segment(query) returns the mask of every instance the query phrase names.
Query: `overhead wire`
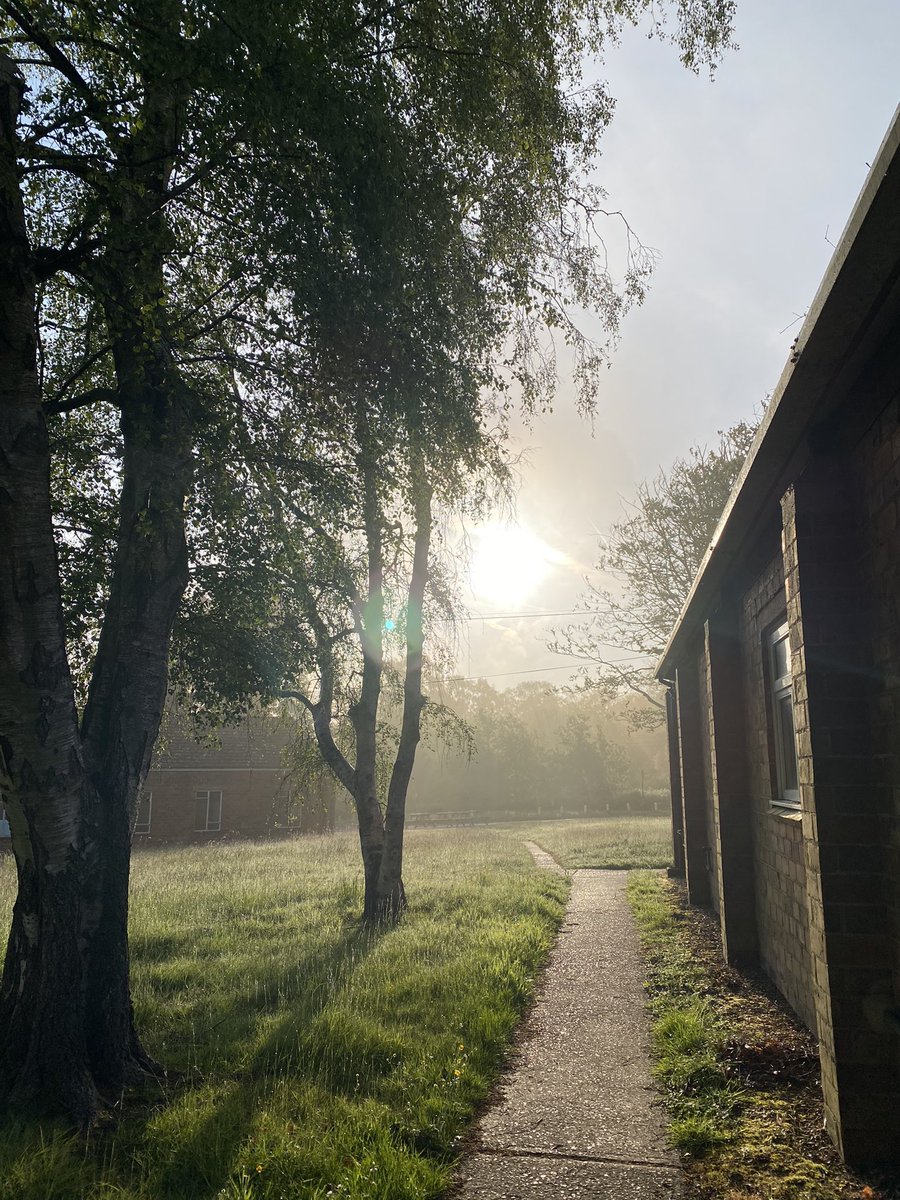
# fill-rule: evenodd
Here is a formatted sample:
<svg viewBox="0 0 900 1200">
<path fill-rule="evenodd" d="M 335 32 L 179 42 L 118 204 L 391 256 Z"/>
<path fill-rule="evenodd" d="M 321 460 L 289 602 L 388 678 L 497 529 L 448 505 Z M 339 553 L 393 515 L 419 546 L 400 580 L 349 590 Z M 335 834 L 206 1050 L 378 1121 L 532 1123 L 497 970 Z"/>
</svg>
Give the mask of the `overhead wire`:
<svg viewBox="0 0 900 1200">
<path fill-rule="evenodd" d="M 451 676 L 428 681 L 430 683 L 456 682 L 495 678 L 511 675 L 530 674 L 549 672 L 561 670 L 572 670 L 577 668 L 583 660 L 551 667 L 518 669 L 518 670 L 495 673 Z M 625 663 L 653 657 L 649 655 L 636 655 L 616 660 L 617 663 Z"/>
</svg>

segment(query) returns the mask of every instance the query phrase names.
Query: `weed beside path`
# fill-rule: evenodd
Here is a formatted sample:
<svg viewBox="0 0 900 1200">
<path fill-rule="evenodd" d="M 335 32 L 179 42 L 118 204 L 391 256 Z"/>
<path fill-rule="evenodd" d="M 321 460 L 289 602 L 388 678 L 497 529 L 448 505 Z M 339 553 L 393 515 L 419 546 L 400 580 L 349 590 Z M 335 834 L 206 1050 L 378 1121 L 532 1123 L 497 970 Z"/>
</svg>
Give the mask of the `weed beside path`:
<svg viewBox="0 0 900 1200">
<path fill-rule="evenodd" d="M 537 869 L 521 842 L 494 830 L 411 833 L 406 877 L 412 908 L 397 929 L 375 935 L 357 926 L 362 899 L 357 845 L 350 835 L 263 844 L 243 843 L 139 853 L 135 856 L 131 927 L 134 991 L 138 1022 L 153 1056 L 187 1074 L 184 1081 L 131 1102 L 116 1124 L 85 1143 L 51 1127 L 0 1130 L 0 1200 L 214 1200 L 362 1200 L 421 1200 L 439 1195 L 449 1179 L 455 1140 L 487 1093 L 562 917 L 568 881 Z M 15 880 L 9 862 L 0 864 L 0 918 L 6 925 Z"/>
<path fill-rule="evenodd" d="M 629 879 L 629 895 L 647 960 L 655 1069 L 669 1110 L 671 1140 L 681 1152 L 693 1194 L 706 1200 L 896 1200 L 900 1192 L 878 1179 L 863 1179 L 846 1169 L 822 1129 L 823 1110 L 815 1042 L 763 985 L 723 964 L 717 931 L 707 914 L 684 906 L 678 887 L 656 875 L 635 872 Z"/>
<path fill-rule="evenodd" d="M 534 842 L 550 854 L 566 869 L 590 868 L 621 869 L 637 868 L 648 869 L 669 866 L 672 860 L 671 822 L 669 817 L 641 816 L 637 817 L 605 817 L 592 819 L 533 822 L 503 827 L 524 839 Z"/>
</svg>

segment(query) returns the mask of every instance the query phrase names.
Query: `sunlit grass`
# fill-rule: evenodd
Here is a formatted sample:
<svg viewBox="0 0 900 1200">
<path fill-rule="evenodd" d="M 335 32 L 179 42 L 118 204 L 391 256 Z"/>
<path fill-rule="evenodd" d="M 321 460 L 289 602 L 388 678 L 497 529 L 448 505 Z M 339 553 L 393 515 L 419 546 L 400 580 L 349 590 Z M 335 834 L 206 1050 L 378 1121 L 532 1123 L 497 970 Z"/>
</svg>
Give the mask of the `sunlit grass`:
<svg viewBox="0 0 900 1200">
<path fill-rule="evenodd" d="M 507 827 L 523 837 L 536 843 L 555 857 L 560 864 L 568 869 L 583 868 L 634 868 L 649 869 L 669 866 L 672 860 L 671 822 L 669 817 L 635 816 L 537 822 Z"/>
<path fill-rule="evenodd" d="M 733 1139 L 741 1093 L 729 1080 L 722 1062 L 722 1049 L 726 1035 L 724 1025 L 703 995 L 705 980 L 704 968 L 692 958 L 688 947 L 682 942 L 670 899 L 659 876 L 635 873 L 628 880 L 628 897 L 635 916 L 648 965 L 654 1060 L 654 1071 L 661 1084 L 671 1118 L 670 1137 L 675 1147 L 694 1158 L 702 1158 Z"/>
<path fill-rule="evenodd" d="M 138 1020 L 151 1054 L 187 1076 L 130 1106 L 114 1131 L 95 1134 L 88 1145 L 52 1128 L 8 1129 L 0 1135 L 0 1199 L 89 1200 L 115 1196 L 127 1200 L 364 1197 L 383 1200 L 418 1200 L 439 1195 L 448 1182 L 456 1139 L 489 1089 L 562 915 L 566 881 L 536 869 L 518 838 L 485 829 L 412 833 L 406 875 L 412 908 L 398 929 L 376 935 L 360 929 L 361 881 L 355 840 L 349 835 L 267 844 L 238 844 L 137 853 L 133 870 L 132 935 L 134 995 Z M 0 864 L 0 919 L 7 925 L 14 878 L 10 861 Z"/>
</svg>

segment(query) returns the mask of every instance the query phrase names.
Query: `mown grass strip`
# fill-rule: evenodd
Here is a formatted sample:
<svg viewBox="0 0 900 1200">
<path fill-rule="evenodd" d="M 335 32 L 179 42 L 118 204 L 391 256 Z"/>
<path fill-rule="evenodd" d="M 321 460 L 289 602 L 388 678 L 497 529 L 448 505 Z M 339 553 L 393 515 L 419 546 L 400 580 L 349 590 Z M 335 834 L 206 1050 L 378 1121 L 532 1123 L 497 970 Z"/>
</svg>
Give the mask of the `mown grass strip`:
<svg viewBox="0 0 900 1200">
<path fill-rule="evenodd" d="M 132 905 L 133 997 L 151 1054 L 184 1073 L 184 1079 L 128 1104 L 86 1142 L 52 1125 L 7 1127 L 0 1133 L 0 1200 L 326 1200 L 422 1200 L 440 1195 L 449 1181 L 458 1138 L 489 1091 L 562 917 L 568 884 L 563 877 L 537 870 L 519 841 L 494 830 L 415 832 L 410 839 L 406 879 L 412 908 L 397 929 L 373 934 L 356 923 L 362 901 L 358 851 L 350 835 L 268 844 L 240 843 L 137 854 Z M 9 863 L 0 866 L 0 910 L 11 902 L 13 881 Z"/>
<path fill-rule="evenodd" d="M 681 912 L 674 886 L 657 874 L 635 873 L 629 878 L 628 893 L 646 956 L 656 1075 L 670 1114 L 671 1140 L 681 1152 L 694 1195 L 707 1200 L 894 1200 L 900 1193 L 895 1181 L 860 1176 L 847 1169 L 822 1130 L 822 1107 L 814 1045 L 779 1003 L 756 988 L 752 981 L 721 965 L 714 938 L 703 934 L 697 914 Z"/>
<path fill-rule="evenodd" d="M 653 1015 L 652 1040 L 655 1060 L 654 1071 L 660 1083 L 671 1120 L 671 1141 L 682 1153 L 699 1159 L 734 1139 L 737 1128 L 736 1114 L 743 1095 L 728 1078 L 721 1056 L 727 1035 L 724 1025 L 704 995 L 706 981 L 702 966 L 696 962 L 680 939 L 673 908 L 659 876 L 638 872 L 629 877 L 628 897 L 637 922 L 648 965 L 649 1006 Z"/>
</svg>

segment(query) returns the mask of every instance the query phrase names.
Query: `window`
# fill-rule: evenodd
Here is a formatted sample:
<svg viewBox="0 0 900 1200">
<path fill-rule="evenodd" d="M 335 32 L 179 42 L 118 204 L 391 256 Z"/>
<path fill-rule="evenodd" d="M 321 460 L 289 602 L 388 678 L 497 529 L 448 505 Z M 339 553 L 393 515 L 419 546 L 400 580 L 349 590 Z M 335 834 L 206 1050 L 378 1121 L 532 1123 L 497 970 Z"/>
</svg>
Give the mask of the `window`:
<svg viewBox="0 0 900 1200">
<path fill-rule="evenodd" d="M 204 790 L 195 792 L 196 803 L 195 816 L 195 831 L 217 832 L 221 831 L 222 801 L 222 792 L 218 790 Z"/>
<path fill-rule="evenodd" d="M 134 834 L 149 834 L 151 821 L 152 797 L 152 792 L 141 793 L 138 803 L 138 806 L 134 828 Z"/>
<path fill-rule="evenodd" d="M 782 806 L 799 807 L 800 799 L 794 725 L 791 655 L 787 623 L 783 623 L 769 635 L 768 642 L 774 748 L 776 792 L 774 802 Z"/>
</svg>

